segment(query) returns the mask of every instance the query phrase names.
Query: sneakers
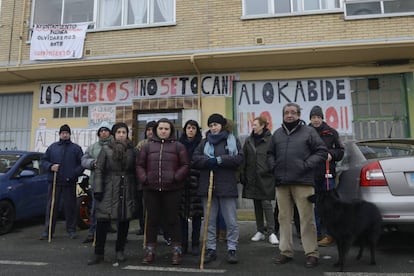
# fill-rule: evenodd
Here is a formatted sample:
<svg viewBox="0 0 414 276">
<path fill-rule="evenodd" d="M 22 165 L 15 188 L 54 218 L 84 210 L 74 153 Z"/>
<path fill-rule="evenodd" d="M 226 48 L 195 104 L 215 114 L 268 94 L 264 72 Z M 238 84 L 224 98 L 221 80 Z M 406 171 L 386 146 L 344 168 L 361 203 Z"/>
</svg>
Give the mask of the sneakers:
<svg viewBox="0 0 414 276">
<path fill-rule="evenodd" d="M 275 245 L 279 244 L 279 241 L 277 237 L 273 232 L 269 237 L 269 243 L 273 244 L 271 245 Z"/>
<path fill-rule="evenodd" d="M 258 232 L 250 239 L 253 241 L 260 241 L 265 239 L 265 235 L 263 233 L 259 232 Z"/>
<path fill-rule="evenodd" d="M 68 237 L 71 239 L 76 239 L 77 237 L 76 233 L 74 232 L 70 232 L 69 234 L 68 232 Z"/>
<path fill-rule="evenodd" d="M 324 247 L 330 246 L 334 243 L 334 239 L 330 236 L 329 235 L 325 236 L 322 240 L 321 239 L 318 243 L 319 246 Z"/>
<path fill-rule="evenodd" d="M 237 257 L 236 250 L 228 250 L 227 258 L 227 262 L 230 264 L 234 264 L 238 263 L 238 259 Z"/>
<path fill-rule="evenodd" d="M 210 249 L 208 249 L 205 255 L 204 261 L 204 265 L 205 264 L 215 261 L 217 258 L 216 250 Z"/>
</svg>

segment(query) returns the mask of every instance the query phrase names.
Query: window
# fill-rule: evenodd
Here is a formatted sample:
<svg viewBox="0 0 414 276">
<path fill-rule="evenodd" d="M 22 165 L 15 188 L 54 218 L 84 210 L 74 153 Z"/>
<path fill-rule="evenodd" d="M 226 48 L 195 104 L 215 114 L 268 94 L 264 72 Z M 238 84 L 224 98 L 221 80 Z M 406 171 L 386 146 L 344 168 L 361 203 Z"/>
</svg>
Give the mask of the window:
<svg viewBox="0 0 414 276">
<path fill-rule="evenodd" d="M 414 1 L 400 0 L 345 0 L 345 8 L 344 10 L 346 19 L 357 19 L 368 18 L 398 16 L 414 15 Z"/>
<path fill-rule="evenodd" d="M 175 23 L 175 0 L 33 0 L 33 13 L 32 24 L 61 24 L 87 22 L 91 22 L 92 28 L 96 29 L 119 28 L 139 26 L 168 24 Z"/>
<path fill-rule="evenodd" d="M 308 13 L 316 13 L 330 11 L 336 11 L 341 8 L 342 0 L 243 0 L 243 16 L 250 17 L 270 16 L 287 15 L 301 14 Z"/>
<path fill-rule="evenodd" d="M 57 108 L 53 109 L 53 118 L 75 118 L 88 117 L 88 106 L 80 106 L 76 107 L 69 107 Z"/>
</svg>

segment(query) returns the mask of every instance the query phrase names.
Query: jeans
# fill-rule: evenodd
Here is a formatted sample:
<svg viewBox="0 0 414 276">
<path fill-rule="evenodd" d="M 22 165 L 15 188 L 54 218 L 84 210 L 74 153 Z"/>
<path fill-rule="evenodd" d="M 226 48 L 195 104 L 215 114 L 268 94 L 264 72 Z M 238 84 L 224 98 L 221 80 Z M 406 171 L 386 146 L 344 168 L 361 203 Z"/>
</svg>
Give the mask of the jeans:
<svg viewBox="0 0 414 276">
<path fill-rule="evenodd" d="M 222 214 L 224 219 L 227 230 L 227 250 L 237 250 L 238 241 L 239 237 L 239 229 L 237 221 L 237 198 L 224 198 L 212 197 L 209 219 L 208 221 L 207 248 L 208 249 L 216 250 L 217 237 L 216 236 L 217 218 L 219 206 L 220 205 Z M 202 198 L 203 203 L 204 213 L 206 216 L 207 212 L 207 196 Z"/>
</svg>

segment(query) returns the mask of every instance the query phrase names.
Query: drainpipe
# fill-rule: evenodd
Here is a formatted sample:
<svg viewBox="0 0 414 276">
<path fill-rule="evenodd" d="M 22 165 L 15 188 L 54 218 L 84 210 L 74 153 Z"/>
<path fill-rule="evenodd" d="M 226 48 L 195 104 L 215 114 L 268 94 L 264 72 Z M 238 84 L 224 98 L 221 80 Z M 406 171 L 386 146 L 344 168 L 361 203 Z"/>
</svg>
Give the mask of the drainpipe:
<svg viewBox="0 0 414 276">
<path fill-rule="evenodd" d="M 18 59 L 16 65 L 16 66 L 20 66 L 22 57 L 21 57 L 22 55 L 23 39 L 24 30 L 26 14 L 24 13 L 26 12 L 27 0 L 23 0 L 22 20 L 21 22 L 19 38 L 20 40 L 18 54 Z"/>
<path fill-rule="evenodd" d="M 190 58 L 190 62 L 191 62 L 194 68 L 197 73 L 197 85 L 198 103 L 198 107 L 197 107 L 200 113 L 200 123 L 199 121 L 200 125 L 202 120 L 201 101 L 201 74 L 197 65 L 195 61 L 195 56 L 193 53 Z"/>
</svg>

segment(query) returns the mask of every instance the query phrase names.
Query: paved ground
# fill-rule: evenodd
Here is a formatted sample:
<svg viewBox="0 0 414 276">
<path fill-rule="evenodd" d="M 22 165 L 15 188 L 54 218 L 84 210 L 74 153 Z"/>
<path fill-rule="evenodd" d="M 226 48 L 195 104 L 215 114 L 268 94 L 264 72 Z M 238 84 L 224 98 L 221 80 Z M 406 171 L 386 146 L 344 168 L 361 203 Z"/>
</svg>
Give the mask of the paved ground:
<svg viewBox="0 0 414 276">
<path fill-rule="evenodd" d="M 273 260 L 279 249 L 266 241 L 253 242 L 249 239 L 256 231 L 254 221 L 240 221 L 239 263 L 235 265 L 228 264 L 225 260 L 226 246 L 222 241 L 218 245 L 218 260 L 204 266 L 203 272 L 199 268 L 199 256 L 184 255 L 183 265 L 177 267 L 170 264 L 171 248 L 159 238 L 156 262 L 151 266 L 141 266 L 141 260 L 144 253 L 142 248 L 143 236 L 136 236 L 137 222 L 132 220 L 126 251 L 127 261 L 117 266 L 114 260 L 115 234 L 109 234 L 106 249 L 106 262 L 95 266 L 87 266 L 87 259 L 94 252 L 90 244 L 82 244 L 82 240 L 86 235 L 87 231 L 78 231 L 79 238 L 75 240 L 69 240 L 64 230 L 64 222 L 60 221 L 57 226 L 57 231 L 54 240 L 50 243 L 38 239 L 43 226 L 38 222 L 22 225 L 9 234 L 0 236 L 0 275 L 76 275 L 80 273 L 84 275 L 134 275 L 141 273 L 145 275 L 181 275 L 186 272 L 192 274 L 201 272 L 210 275 L 222 274 L 231 275 L 285 275 L 289 276 L 304 275 L 354 275 L 361 276 L 386 275 L 411 276 L 414 269 L 414 231 L 389 233 L 382 237 L 377 252 L 377 266 L 369 266 L 369 256 L 367 250 L 361 261 L 355 261 L 356 247 L 351 250 L 346 269 L 347 273 L 337 273 L 336 269 L 332 266 L 336 258 L 336 247 L 320 248 L 321 257 L 319 267 L 308 269 L 304 267 L 305 260 L 299 238 L 294 237 L 295 251 L 294 261 L 284 265 L 274 265 Z"/>
</svg>

